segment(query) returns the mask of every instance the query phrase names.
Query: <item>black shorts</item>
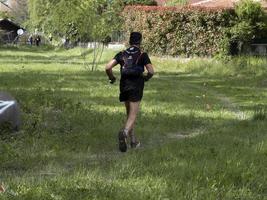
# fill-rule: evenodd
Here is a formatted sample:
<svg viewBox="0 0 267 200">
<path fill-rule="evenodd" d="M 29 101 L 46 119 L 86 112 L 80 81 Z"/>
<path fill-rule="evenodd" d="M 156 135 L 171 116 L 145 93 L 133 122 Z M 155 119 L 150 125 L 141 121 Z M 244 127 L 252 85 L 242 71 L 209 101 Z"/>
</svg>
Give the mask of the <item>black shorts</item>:
<svg viewBox="0 0 267 200">
<path fill-rule="evenodd" d="M 121 91 L 120 96 L 119 98 L 120 102 L 130 101 L 131 102 L 136 102 L 141 101 L 141 100 L 143 96 L 143 89 L 132 89 L 134 90 Z"/>
</svg>

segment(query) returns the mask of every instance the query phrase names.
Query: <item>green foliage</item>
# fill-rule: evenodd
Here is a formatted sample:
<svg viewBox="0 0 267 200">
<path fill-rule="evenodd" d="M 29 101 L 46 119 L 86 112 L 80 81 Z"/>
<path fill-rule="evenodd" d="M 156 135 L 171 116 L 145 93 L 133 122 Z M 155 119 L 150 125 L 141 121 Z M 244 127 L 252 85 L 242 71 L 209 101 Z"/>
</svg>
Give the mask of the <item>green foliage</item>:
<svg viewBox="0 0 267 200">
<path fill-rule="evenodd" d="M 75 0 L 62 0 L 58 1 L 50 0 L 46 1 L 42 0 L 30 0 L 29 5 L 30 19 L 28 22 L 28 26 L 33 30 L 38 29 L 43 32 L 47 34 L 52 34 L 58 37 L 65 37 L 72 41 L 78 41 L 76 40 L 87 41 L 92 40 L 96 41 L 100 41 L 104 39 L 107 35 L 111 34 L 113 30 L 117 27 L 115 24 L 116 19 L 114 19 L 116 13 L 113 8 L 111 4 L 106 0 L 96 1 L 98 0 L 87 0 L 83 1 Z"/>
<path fill-rule="evenodd" d="M 12 124 L 8 122 L 6 122 L 1 124 L 0 125 L 0 139 L 5 139 L 5 136 L 10 134 L 12 131 Z"/>
<path fill-rule="evenodd" d="M 232 40 L 236 40 L 240 42 L 244 42 L 247 43 L 256 38 L 260 38 L 266 34 L 267 26 L 267 16 L 265 12 L 261 6 L 260 2 L 256 2 L 252 0 L 243 0 L 236 4 L 235 11 L 237 17 L 235 21 L 235 25 L 230 29 L 231 39 Z"/>
<path fill-rule="evenodd" d="M 218 9 L 214 10 L 205 10 L 189 8 L 178 9 L 174 8 L 144 8 L 136 6 L 138 7 L 127 7 L 124 12 L 125 24 L 124 29 L 128 33 L 134 30 L 142 32 L 144 36 L 143 44 L 145 49 L 150 52 L 159 55 L 171 55 L 175 56 L 179 55 L 187 56 L 191 56 L 195 55 L 200 56 L 208 56 L 213 55 L 219 52 L 221 41 L 225 38 L 226 28 L 230 27 L 233 14 L 231 10 L 222 10 Z"/>
<path fill-rule="evenodd" d="M 249 41 L 254 38 L 254 34 L 255 32 L 254 28 L 249 22 L 245 21 L 241 21 L 232 27 L 230 32 L 232 37 L 230 38 L 234 40 L 245 41 Z"/>
<path fill-rule="evenodd" d="M 241 0 L 236 4 L 235 11 L 239 19 L 239 20 L 244 21 L 248 21 L 248 22 L 256 24 L 264 20 L 266 16 L 260 2 L 255 1 L 251 0 Z"/>
<path fill-rule="evenodd" d="M 0 18 L 4 19 L 7 18 L 11 18 L 10 14 L 7 12 L 0 11 Z"/>
<path fill-rule="evenodd" d="M 179 9 L 174 7 L 168 8 L 145 8 L 137 6 L 126 7 L 124 14 L 125 22 L 124 30 L 128 33 L 133 30 L 142 32 L 144 35 L 144 48 L 148 51 L 158 55 L 189 56 L 212 56 L 218 54 L 223 56 L 228 55 L 231 50 L 231 44 L 234 42 L 239 42 L 239 48 L 240 50 L 243 43 L 247 43 L 256 38 L 260 38 L 266 35 L 267 31 L 267 17 L 259 2 L 255 2 L 251 0 L 243 0 L 236 5 L 235 10 L 229 10 L 216 8 L 212 9 L 190 8 L 185 8 Z"/>
<path fill-rule="evenodd" d="M 157 2 L 154 0 L 125 0 L 123 1 L 125 5 L 148 5 L 150 6 L 157 5 Z"/>
</svg>

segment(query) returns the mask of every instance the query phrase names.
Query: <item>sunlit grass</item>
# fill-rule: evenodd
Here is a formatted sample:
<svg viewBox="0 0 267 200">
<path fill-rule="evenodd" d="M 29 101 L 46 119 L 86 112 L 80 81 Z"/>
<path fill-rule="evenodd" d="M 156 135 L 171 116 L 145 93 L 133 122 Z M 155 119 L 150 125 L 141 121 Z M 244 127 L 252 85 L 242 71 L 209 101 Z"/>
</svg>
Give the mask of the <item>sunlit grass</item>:
<svg viewBox="0 0 267 200">
<path fill-rule="evenodd" d="M 0 134 L 0 180 L 7 189 L 6 193 L 0 195 L 0 199 L 17 199 L 21 200 L 42 199 L 102 199 L 229 199 L 264 199 L 266 195 L 267 181 L 265 170 L 267 162 L 266 109 L 267 105 L 266 74 L 266 60 L 262 58 L 248 58 L 238 58 L 227 62 L 209 59 L 171 59 L 151 57 L 157 73 L 146 85 L 144 96 L 137 122 L 135 131 L 142 144 L 142 148 L 138 150 L 130 150 L 124 155 L 117 150 L 117 133 L 122 126 L 125 119 L 124 106 L 118 101 L 119 83 L 109 85 L 103 67 L 118 51 L 106 50 L 97 71 L 92 72 L 84 66 L 91 63 L 92 54 L 88 51 L 85 61 L 81 55 L 84 49 L 60 49 L 23 47 L 23 48 L 4 48 L 0 50 L 0 91 L 9 91 L 18 101 L 22 110 L 23 125 L 21 131 L 15 134 Z M 115 70 L 115 75 L 119 78 L 119 66 Z"/>
</svg>

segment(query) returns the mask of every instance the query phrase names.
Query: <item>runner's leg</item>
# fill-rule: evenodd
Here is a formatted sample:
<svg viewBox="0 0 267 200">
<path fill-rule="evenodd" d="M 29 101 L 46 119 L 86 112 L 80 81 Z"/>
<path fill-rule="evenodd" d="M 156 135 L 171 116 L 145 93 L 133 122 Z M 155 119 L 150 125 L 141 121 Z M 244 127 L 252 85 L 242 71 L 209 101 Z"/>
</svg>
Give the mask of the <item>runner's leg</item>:
<svg viewBox="0 0 267 200">
<path fill-rule="evenodd" d="M 131 130 L 135 127 L 134 126 L 137 116 L 139 109 L 140 101 L 136 102 L 129 102 L 129 111 L 127 119 L 125 126 L 125 129 L 130 131 Z"/>
<path fill-rule="evenodd" d="M 129 115 L 130 109 L 130 102 L 129 101 L 125 101 L 125 105 L 127 117 L 127 120 Z"/>
<path fill-rule="evenodd" d="M 133 129 L 136 119 L 139 109 L 140 101 L 138 102 L 133 102 L 125 103 L 126 109 L 126 113 L 128 113 L 127 121 L 126 122 L 124 129 L 120 131 L 118 136 L 119 138 L 119 148 L 121 152 L 126 152 L 127 150 L 127 136 L 130 135 L 131 137 L 131 147 L 134 140 L 135 143 L 135 137 L 132 133 L 131 135 L 130 132 L 133 133 L 131 130 Z"/>
</svg>

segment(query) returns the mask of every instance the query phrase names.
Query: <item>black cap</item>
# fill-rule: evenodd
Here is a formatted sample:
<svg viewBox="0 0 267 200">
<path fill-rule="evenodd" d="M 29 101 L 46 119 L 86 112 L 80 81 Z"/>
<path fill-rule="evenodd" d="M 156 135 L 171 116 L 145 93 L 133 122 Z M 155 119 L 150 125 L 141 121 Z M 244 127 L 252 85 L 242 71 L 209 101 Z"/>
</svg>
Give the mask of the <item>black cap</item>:
<svg viewBox="0 0 267 200">
<path fill-rule="evenodd" d="M 132 32 L 130 35 L 130 40 L 129 41 L 130 45 L 140 45 L 142 40 L 142 34 L 139 32 Z"/>
</svg>

